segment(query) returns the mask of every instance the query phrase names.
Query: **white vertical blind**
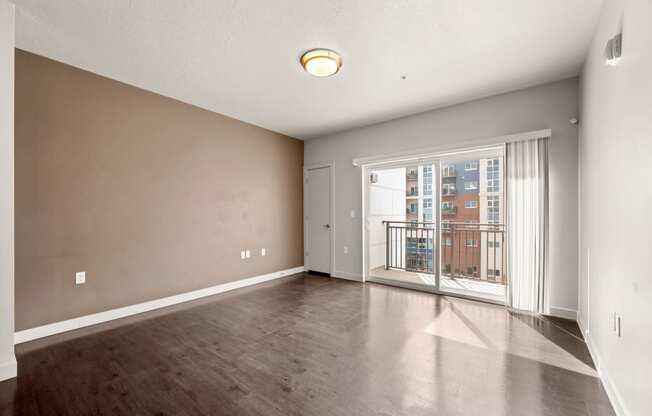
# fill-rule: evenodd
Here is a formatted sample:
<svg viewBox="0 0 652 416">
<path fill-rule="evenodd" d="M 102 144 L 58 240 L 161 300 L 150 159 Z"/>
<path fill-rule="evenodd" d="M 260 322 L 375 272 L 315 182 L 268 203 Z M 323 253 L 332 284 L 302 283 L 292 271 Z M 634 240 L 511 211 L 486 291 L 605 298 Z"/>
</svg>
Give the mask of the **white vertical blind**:
<svg viewBox="0 0 652 416">
<path fill-rule="evenodd" d="M 508 303 L 514 309 L 540 313 L 549 313 L 547 304 L 548 238 L 548 137 L 538 139 L 507 143 L 506 148 L 507 170 L 507 223 L 508 245 L 508 266 L 509 280 Z"/>
</svg>

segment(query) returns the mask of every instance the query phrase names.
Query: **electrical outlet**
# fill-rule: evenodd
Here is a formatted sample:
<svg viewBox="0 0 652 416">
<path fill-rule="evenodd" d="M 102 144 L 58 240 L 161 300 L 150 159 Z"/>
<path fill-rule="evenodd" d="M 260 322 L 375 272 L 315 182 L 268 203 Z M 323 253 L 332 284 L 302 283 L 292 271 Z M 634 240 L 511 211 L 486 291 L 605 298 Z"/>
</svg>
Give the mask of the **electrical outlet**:
<svg viewBox="0 0 652 416">
<path fill-rule="evenodd" d="M 261 250 L 261 256 L 266 256 L 266 250 L 267 249 L 263 248 Z"/>
<path fill-rule="evenodd" d="M 250 250 L 246 250 L 246 258 L 250 258 L 251 257 L 251 253 Z"/>
<path fill-rule="evenodd" d="M 343 246 L 343 250 L 344 254 L 348 254 L 349 250 L 348 246 Z"/>
<path fill-rule="evenodd" d="M 241 251 L 241 259 L 245 259 L 246 257 L 246 253 L 245 251 Z"/>
<path fill-rule="evenodd" d="M 82 284 L 84 284 L 86 280 L 85 273 L 86 272 L 76 272 L 75 277 L 75 282 L 77 285 Z"/>
</svg>

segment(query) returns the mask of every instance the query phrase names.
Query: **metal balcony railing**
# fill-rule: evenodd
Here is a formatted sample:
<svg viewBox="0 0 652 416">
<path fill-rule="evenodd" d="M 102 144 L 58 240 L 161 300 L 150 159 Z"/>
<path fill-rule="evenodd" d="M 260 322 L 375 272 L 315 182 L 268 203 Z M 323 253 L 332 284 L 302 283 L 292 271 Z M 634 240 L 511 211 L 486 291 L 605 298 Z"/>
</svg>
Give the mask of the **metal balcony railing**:
<svg viewBox="0 0 652 416">
<path fill-rule="evenodd" d="M 457 213 L 457 206 L 453 205 L 454 206 L 442 206 L 441 211 L 443 215 L 453 215 Z"/>
<path fill-rule="evenodd" d="M 430 274 L 434 274 L 439 260 L 441 276 L 455 279 L 460 278 L 480 280 L 506 284 L 507 278 L 505 271 L 506 261 L 505 232 L 503 224 L 447 223 L 441 234 L 437 245 L 437 230 L 434 222 L 384 221 L 386 238 L 386 255 L 385 268 Z"/>
<path fill-rule="evenodd" d="M 435 237 L 435 224 L 430 222 L 386 221 L 382 221 L 385 226 L 386 238 L 386 257 L 385 268 L 400 269 L 408 271 L 420 272 L 432 274 L 434 270 L 433 266 Z"/>
<path fill-rule="evenodd" d="M 440 255 L 441 269 L 441 275 L 452 278 L 464 278 L 490 281 L 505 284 L 507 279 L 505 271 L 506 263 L 505 229 L 504 224 L 458 223 L 450 223 L 450 228 L 442 236 Z"/>
</svg>

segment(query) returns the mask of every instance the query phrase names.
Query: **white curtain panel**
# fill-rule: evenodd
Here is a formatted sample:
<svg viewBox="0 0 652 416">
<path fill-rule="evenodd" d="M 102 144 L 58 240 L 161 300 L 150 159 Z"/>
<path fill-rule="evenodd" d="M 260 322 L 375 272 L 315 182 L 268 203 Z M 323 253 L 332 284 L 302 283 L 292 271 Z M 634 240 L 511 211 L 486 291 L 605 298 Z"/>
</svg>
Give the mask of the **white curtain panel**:
<svg viewBox="0 0 652 416">
<path fill-rule="evenodd" d="M 506 147 L 507 227 L 508 259 L 508 303 L 511 308 L 539 313 L 549 313 L 547 305 L 548 235 L 548 137 L 530 140 L 507 143 Z"/>
</svg>

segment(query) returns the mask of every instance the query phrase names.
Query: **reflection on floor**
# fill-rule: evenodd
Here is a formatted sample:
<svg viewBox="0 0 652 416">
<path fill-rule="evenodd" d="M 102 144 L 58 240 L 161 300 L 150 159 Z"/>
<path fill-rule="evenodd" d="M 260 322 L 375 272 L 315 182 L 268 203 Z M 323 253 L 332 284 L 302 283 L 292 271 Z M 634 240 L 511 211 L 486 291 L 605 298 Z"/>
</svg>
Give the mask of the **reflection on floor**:
<svg viewBox="0 0 652 416">
<path fill-rule="evenodd" d="M 533 315 L 517 314 L 499 306 L 371 283 L 365 284 L 305 274 L 298 275 L 27 343 L 17 345 L 18 377 L 0 383 L 0 415 L 42 416 L 47 415 L 115 415 L 344 416 L 476 416 L 615 416 L 583 340 L 559 325 Z"/>
<path fill-rule="evenodd" d="M 504 302 L 506 297 L 506 286 L 501 284 L 475 280 L 459 278 L 450 278 L 442 275 L 440 290 L 455 294 L 464 295 L 481 298 L 497 302 Z M 383 266 L 371 269 L 371 276 L 389 280 L 394 280 L 407 283 L 431 286 L 435 286 L 435 282 L 434 275 L 430 274 L 411 272 L 393 269 L 385 270 Z"/>
</svg>

